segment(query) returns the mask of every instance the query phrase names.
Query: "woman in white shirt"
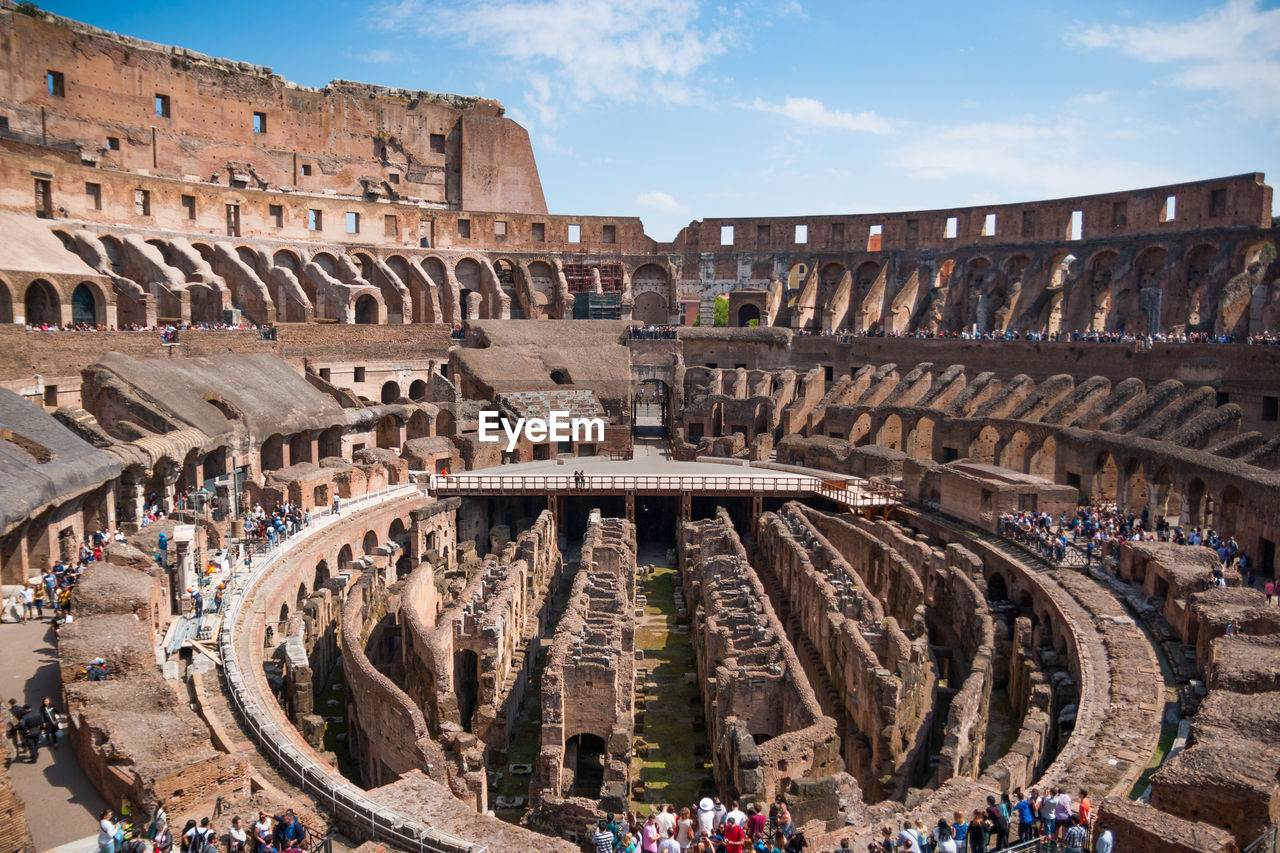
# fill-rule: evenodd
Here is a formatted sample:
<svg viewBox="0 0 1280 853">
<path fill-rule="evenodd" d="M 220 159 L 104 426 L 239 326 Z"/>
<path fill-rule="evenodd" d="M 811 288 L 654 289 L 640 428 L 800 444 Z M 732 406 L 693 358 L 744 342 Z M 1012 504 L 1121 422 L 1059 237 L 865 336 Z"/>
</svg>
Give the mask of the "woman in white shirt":
<svg viewBox="0 0 1280 853">
<path fill-rule="evenodd" d="M 109 808 L 100 812 L 98 843 L 101 853 L 115 853 L 115 837 L 117 829 L 112 820 L 113 814 Z"/>
</svg>

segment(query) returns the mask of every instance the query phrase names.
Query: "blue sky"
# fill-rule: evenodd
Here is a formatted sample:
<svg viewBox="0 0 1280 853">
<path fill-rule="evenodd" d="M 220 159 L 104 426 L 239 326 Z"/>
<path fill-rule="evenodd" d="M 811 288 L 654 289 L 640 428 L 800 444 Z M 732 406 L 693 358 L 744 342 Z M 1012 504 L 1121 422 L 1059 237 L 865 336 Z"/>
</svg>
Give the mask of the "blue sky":
<svg viewBox="0 0 1280 853">
<path fill-rule="evenodd" d="M 875 2 L 795 0 L 320 0 L 305 4 L 225 2 L 46 2 L 42 8 L 122 33 L 267 66 L 299 84 L 318 86 L 336 78 L 497 98 L 530 131 L 550 212 L 585 215 L 639 215 L 651 236 L 666 241 L 693 218 L 871 212 L 1009 202 L 1115 190 L 1256 171 L 1280 178 L 1280 3 L 1260 0 L 1036 3 Z"/>
</svg>

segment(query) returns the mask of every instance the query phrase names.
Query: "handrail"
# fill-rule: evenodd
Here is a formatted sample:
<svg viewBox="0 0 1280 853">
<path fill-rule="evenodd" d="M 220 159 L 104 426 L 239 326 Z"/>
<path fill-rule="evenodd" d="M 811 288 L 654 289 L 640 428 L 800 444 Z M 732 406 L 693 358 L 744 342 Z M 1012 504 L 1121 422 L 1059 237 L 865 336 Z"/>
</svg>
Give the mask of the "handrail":
<svg viewBox="0 0 1280 853">
<path fill-rule="evenodd" d="M 901 502 L 903 493 L 900 487 L 874 480 L 836 475 L 828 479 L 810 476 L 753 477 L 749 476 L 663 475 L 532 475 L 465 474 L 461 475 L 435 475 L 429 479 L 431 492 L 457 493 L 474 492 L 556 492 L 583 493 L 604 491 L 689 493 L 732 492 L 754 495 L 816 494 L 849 506 L 881 506 Z"/>
<path fill-rule="evenodd" d="M 267 551 L 248 573 L 238 576 L 227 598 L 227 605 L 218 640 L 232 706 L 266 756 L 297 783 L 302 790 L 314 796 L 334 814 L 369 826 L 373 837 L 394 844 L 403 850 L 421 853 L 480 853 L 488 846 L 470 842 L 417 822 L 369 799 L 364 792 L 342 777 L 330 766 L 308 762 L 294 745 L 280 742 L 278 724 L 266 719 L 258 703 L 274 705 L 274 700 L 256 695 L 249 685 L 253 675 L 244 673 L 236 649 L 238 632 L 255 589 L 298 546 L 334 524 L 342 516 L 419 492 L 417 485 L 411 483 L 389 487 L 361 497 L 347 499 L 337 516 L 328 508 L 312 511 L 312 524 Z"/>
</svg>

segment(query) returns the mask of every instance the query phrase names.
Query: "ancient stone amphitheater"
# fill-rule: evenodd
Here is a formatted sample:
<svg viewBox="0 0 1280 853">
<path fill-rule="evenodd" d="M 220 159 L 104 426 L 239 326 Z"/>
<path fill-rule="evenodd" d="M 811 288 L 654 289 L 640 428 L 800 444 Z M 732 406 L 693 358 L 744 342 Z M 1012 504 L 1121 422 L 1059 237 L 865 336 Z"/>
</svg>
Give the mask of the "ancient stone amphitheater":
<svg viewBox="0 0 1280 853">
<path fill-rule="evenodd" d="M 934 821 L 1021 788 L 1086 789 L 1121 851 L 1224 851 L 1252 844 L 1280 819 L 1280 608 L 1259 589 L 1276 574 L 1280 467 L 1280 282 L 1271 191 L 1260 173 L 1051 201 L 874 215 L 692 221 L 670 244 L 649 239 L 637 218 L 548 214 L 527 134 L 492 100 L 335 81 L 320 90 L 294 85 L 267 69 L 119 36 L 0 0 L 0 570 L 9 620 L 22 587 L 102 532 L 121 531 L 79 580 L 57 647 L 70 742 L 83 773 L 109 805 L 147 811 L 163 801 L 172 820 L 294 807 L 330 848 L 370 843 L 408 851 L 577 850 L 599 816 L 710 797 L 787 807 L 815 851 L 865 843 L 905 818 Z M 1041 541 L 1000 523 L 1015 512 L 1072 518 L 1080 505 L 1134 517 L 1147 530 L 1215 531 L 1250 562 L 1223 572 L 1212 548 L 1168 541 Z M 512 422 L 560 411 L 606 420 L 603 434 L 487 443 L 479 430 L 486 410 Z M 34 850 L 27 822 L 41 806 L 0 771 L 0 841 L 9 850 Z M 294 519 L 264 540 L 254 519 L 280 510 Z M 198 612 L 188 591 L 220 589 L 221 607 Z M 87 683 L 77 673 L 101 655 L 112 678 Z M 713 327 L 715 299 L 727 296 L 730 328 Z"/>
</svg>

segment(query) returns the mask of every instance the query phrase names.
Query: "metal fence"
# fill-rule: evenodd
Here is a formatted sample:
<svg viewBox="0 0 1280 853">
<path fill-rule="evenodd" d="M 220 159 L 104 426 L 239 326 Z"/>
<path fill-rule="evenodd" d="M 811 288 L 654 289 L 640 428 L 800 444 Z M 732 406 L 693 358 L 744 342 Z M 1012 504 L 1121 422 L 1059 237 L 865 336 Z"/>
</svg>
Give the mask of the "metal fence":
<svg viewBox="0 0 1280 853">
<path fill-rule="evenodd" d="M 338 517 L 412 495 L 420 491 L 414 484 L 389 487 L 359 498 L 348 499 L 336 518 L 330 509 L 313 511 L 311 525 L 262 554 L 250 572 L 240 576 L 229 597 L 219 637 L 219 645 L 228 689 L 234 709 L 266 756 L 333 815 L 360 827 L 367 827 L 371 837 L 417 853 L 487 853 L 488 845 L 475 844 L 423 825 L 366 797 L 366 793 L 345 779 L 331 765 L 311 759 L 294 744 L 302 738 L 293 726 L 277 724 L 263 705 L 274 702 L 274 697 L 261 695 L 252 687 L 253 677 L 243 671 L 235 643 L 254 590 L 268 575 L 280 567 L 294 549 L 337 522 Z"/>
</svg>

